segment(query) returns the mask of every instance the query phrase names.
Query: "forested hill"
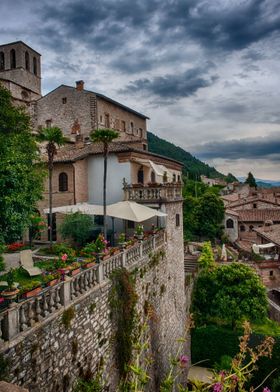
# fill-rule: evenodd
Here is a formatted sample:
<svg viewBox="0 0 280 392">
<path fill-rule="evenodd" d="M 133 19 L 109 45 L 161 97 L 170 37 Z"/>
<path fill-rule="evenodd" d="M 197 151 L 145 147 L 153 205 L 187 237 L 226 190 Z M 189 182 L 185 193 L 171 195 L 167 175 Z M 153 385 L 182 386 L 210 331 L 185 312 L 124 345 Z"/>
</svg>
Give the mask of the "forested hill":
<svg viewBox="0 0 280 392">
<path fill-rule="evenodd" d="M 214 167 L 211 167 L 193 156 L 188 152 L 181 148 L 157 136 L 150 132 L 148 132 L 148 141 L 149 151 L 158 154 L 163 155 L 176 160 L 184 164 L 183 170 L 183 174 L 191 178 L 195 178 L 200 175 L 204 175 L 210 178 L 224 178 L 225 176 L 217 171 Z"/>
</svg>

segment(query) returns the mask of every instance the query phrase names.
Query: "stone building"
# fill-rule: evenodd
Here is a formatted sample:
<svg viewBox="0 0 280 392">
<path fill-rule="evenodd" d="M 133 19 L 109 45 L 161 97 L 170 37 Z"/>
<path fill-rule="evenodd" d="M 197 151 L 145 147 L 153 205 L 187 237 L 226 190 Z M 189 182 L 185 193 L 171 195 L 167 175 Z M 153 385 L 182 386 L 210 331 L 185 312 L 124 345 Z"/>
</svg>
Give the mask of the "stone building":
<svg viewBox="0 0 280 392">
<path fill-rule="evenodd" d="M 0 45 L 0 83 L 10 91 L 12 95 L 14 103 L 17 105 L 26 105 L 29 109 L 31 115 L 32 113 L 32 103 L 41 97 L 41 55 L 33 49 L 21 41 L 17 41 L 8 44 Z"/>
<path fill-rule="evenodd" d="M 249 187 L 241 187 L 240 190 L 230 194 L 222 196 L 226 208 L 224 221 L 225 231 L 231 242 L 235 242 L 242 249 L 250 252 L 253 243 L 256 242 L 257 236 L 255 229 L 264 227 L 268 221 L 274 224 L 280 223 L 280 204 L 279 189 L 275 188 L 274 190 L 247 188 Z"/>
<path fill-rule="evenodd" d="M 72 87 L 64 85 L 60 86 L 37 101 L 35 109 L 35 115 L 37 127 L 47 127 L 55 125 L 59 127 L 67 137 L 74 140 L 76 135 L 81 135 L 87 139 L 92 130 L 99 128 L 111 128 L 119 131 L 120 136 L 119 140 L 131 143 L 143 149 L 147 149 L 147 132 L 146 121 L 148 117 L 104 95 L 92 91 L 84 90 L 84 81 L 76 81 L 76 87 Z"/>
<path fill-rule="evenodd" d="M 116 142 L 111 144 L 108 159 L 107 202 L 109 204 L 124 200 L 131 200 L 147 204 L 159 209 L 168 196 L 175 200 L 177 194 L 181 201 L 181 175 L 182 165 L 177 161 L 151 153 L 140 148 L 134 147 L 129 143 Z M 103 190 L 102 186 L 103 176 L 103 150 L 102 145 L 98 144 L 79 142 L 68 145 L 60 149 L 55 157 L 53 173 L 53 206 L 57 207 L 85 202 L 102 205 L 103 200 Z M 46 182 L 45 191 L 43 200 L 39 204 L 39 210 L 43 216 L 43 209 L 48 208 L 48 187 Z M 63 216 L 62 214 L 53 214 L 54 227 L 59 225 Z M 132 222 L 127 227 L 128 231 L 134 228 Z M 54 240 L 59 239 L 54 229 Z M 45 234 L 41 239 L 47 239 Z M 182 223 L 182 217 L 180 213 L 180 220 Z"/>
</svg>

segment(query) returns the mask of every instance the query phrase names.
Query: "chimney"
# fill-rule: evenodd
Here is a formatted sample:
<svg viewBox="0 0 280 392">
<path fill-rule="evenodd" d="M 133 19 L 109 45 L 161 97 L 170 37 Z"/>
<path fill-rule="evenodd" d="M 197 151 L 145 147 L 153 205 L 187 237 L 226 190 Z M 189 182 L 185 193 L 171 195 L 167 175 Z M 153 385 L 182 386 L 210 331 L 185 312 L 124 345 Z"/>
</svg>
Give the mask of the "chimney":
<svg viewBox="0 0 280 392">
<path fill-rule="evenodd" d="M 76 81 L 76 90 L 79 91 L 83 91 L 84 89 L 84 81 L 82 80 L 78 80 L 80 81 Z"/>
<path fill-rule="evenodd" d="M 83 148 L 85 144 L 84 143 L 84 139 L 82 135 L 78 134 L 77 136 L 76 134 L 75 141 L 75 147 L 78 148 Z"/>
</svg>

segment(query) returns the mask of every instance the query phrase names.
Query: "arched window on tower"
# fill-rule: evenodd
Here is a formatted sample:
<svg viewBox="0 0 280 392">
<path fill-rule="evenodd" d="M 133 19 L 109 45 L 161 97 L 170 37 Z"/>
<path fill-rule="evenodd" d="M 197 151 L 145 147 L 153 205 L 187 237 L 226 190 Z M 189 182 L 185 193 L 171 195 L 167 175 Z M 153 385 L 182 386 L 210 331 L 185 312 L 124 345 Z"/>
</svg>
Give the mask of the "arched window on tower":
<svg viewBox="0 0 280 392">
<path fill-rule="evenodd" d="M 28 52 L 26 50 L 25 55 L 25 66 L 26 70 L 30 71 L 30 57 Z"/>
<path fill-rule="evenodd" d="M 66 173 L 63 172 L 59 174 L 59 191 L 62 192 L 68 191 L 68 177 Z"/>
<path fill-rule="evenodd" d="M 143 167 L 142 165 L 138 171 L 137 178 L 137 182 L 140 184 L 144 184 L 144 174 Z"/>
<path fill-rule="evenodd" d="M 233 220 L 229 218 L 228 220 L 227 218 L 226 224 L 226 228 L 234 228 L 234 224 Z"/>
<path fill-rule="evenodd" d="M 16 67 L 16 54 L 15 49 L 12 49 L 10 52 L 10 67 L 11 69 L 15 69 Z"/>
<path fill-rule="evenodd" d="M 0 70 L 4 70 L 5 68 L 5 56 L 4 52 L 0 52 Z"/>
<path fill-rule="evenodd" d="M 36 57 L 33 57 L 33 72 L 36 76 L 37 74 L 37 62 Z"/>
</svg>

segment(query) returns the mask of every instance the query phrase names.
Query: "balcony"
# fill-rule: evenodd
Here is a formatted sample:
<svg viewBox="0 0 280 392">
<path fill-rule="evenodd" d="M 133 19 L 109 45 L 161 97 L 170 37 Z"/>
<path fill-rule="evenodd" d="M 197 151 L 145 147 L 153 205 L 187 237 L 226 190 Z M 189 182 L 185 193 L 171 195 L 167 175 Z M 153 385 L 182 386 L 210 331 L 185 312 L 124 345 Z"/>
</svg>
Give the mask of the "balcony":
<svg viewBox="0 0 280 392">
<path fill-rule="evenodd" d="M 133 185 L 124 184 L 124 200 L 137 202 L 142 203 L 161 203 L 178 201 L 182 201 L 182 183 L 176 183 L 154 184 L 147 185 L 137 184 L 131 184 Z"/>
</svg>

